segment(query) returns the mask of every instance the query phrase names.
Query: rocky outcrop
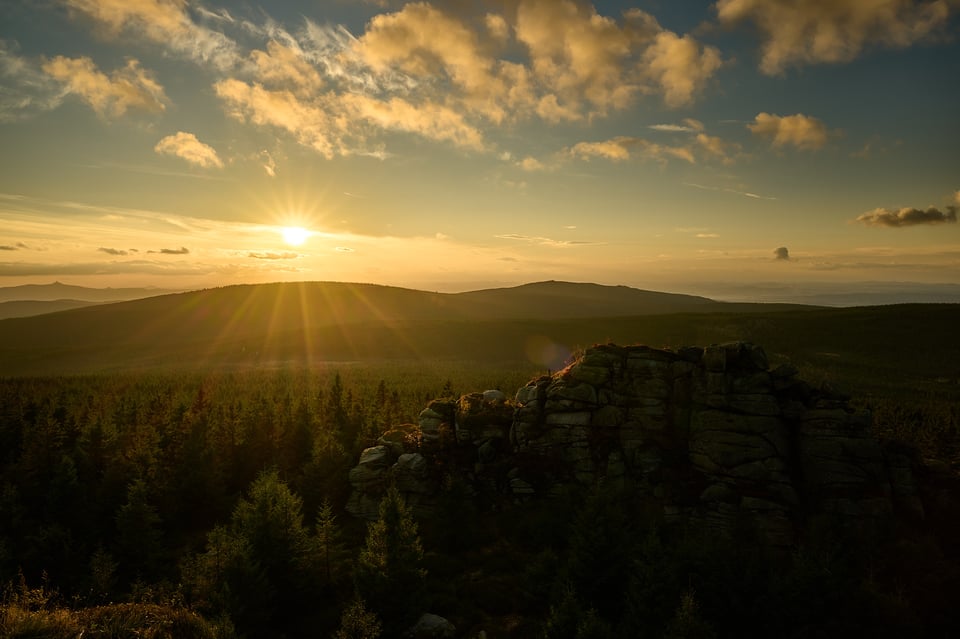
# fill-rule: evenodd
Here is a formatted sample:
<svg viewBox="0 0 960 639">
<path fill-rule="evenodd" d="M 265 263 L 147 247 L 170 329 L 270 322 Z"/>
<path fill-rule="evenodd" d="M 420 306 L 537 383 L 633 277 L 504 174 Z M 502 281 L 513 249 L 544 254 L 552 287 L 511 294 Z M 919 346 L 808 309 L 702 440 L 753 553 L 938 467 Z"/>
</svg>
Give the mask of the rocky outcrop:
<svg viewBox="0 0 960 639">
<path fill-rule="evenodd" d="M 646 497 L 662 512 L 665 519 L 693 522 L 725 535 L 747 526 L 768 546 L 788 546 L 795 543 L 805 521 L 825 516 L 843 525 L 872 527 L 891 516 L 895 503 L 923 517 L 909 456 L 884 452 L 872 433 L 870 415 L 853 409 L 846 397 L 827 387 L 815 388 L 797 378 L 797 369 L 785 364 L 771 370 L 763 349 L 750 343 L 735 343 L 669 351 L 640 346 L 602 345 L 590 349 L 565 370 L 529 382 L 510 403 L 493 391 L 433 402 L 420 414 L 420 441 L 416 450 L 367 449 L 350 477 L 354 492 L 349 509 L 356 515 L 370 518 L 386 477 L 392 473 L 399 488 L 424 510 L 440 482 L 431 469 L 458 472 L 474 490 L 518 501 L 549 494 L 565 483 L 624 482 Z"/>
<path fill-rule="evenodd" d="M 456 628 L 451 622 L 440 616 L 428 613 L 424 613 L 418 620 L 416 624 L 412 627 L 403 635 L 405 639 L 453 639 L 456 635 Z"/>
</svg>

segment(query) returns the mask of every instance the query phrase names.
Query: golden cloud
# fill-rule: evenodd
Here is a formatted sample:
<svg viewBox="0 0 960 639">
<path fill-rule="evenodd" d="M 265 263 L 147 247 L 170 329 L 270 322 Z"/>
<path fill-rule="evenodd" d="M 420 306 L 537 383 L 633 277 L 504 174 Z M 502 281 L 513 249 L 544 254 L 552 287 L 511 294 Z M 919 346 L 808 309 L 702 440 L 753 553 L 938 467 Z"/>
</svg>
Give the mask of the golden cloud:
<svg viewBox="0 0 960 639">
<path fill-rule="evenodd" d="M 204 168 L 222 168 L 223 164 L 216 151 L 208 145 L 199 141 L 195 134 L 180 131 L 175 134 L 164 137 L 155 145 L 154 149 L 157 153 L 173 155 Z"/>
<path fill-rule="evenodd" d="M 150 73 L 141 68 L 137 60 L 129 59 L 126 66 L 115 71 L 109 76 L 100 71 L 89 57 L 71 58 L 58 56 L 42 64 L 42 70 L 50 76 L 62 83 L 66 91 L 77 95 L 91 106 L 100 116 L 122 117 L 130 109 L 152 112 L 163 112 L 168 101 L 162 86 L 154 79 Z"/>
<path fill-rule="evenodd" d="M 673 158 L 682 160 L 692 164 L 697 162 L 691 148 L 662 145 L 640 138 L 623 136 L 619 136 L 608 140 L 597 142 L 579 142 L 566 152 L 568 156 L 586 160 L 596 157 L 617 162 L 628 160 L 636 156 L 663 161 Z"/>
<path fill-rule="evenodd" d="M 250 56 L 257 79 L 265 85 L 283 88 L 290 88 L 299 95 L 310 95 L 319 91 L 323 85 L 323 80 L 317 70 L 308 62 L 304 59 L 301 52 L 272 40 L 267 44 L 267 51 L 255 50 L 251 52 Z"/>
<path fill-rule="evenodd" d="M 824 123 L 816 118 L 800 114 L 781 116 L 762 112 L 755 117 L 755 121 L 746 126 L 752 133 L 759 136 L 769 138 L 773 147 L 777 148 L 790 145 L 802 150 L 816 150 L 821 148 L 825 145 L 828 138 L 828 131 Z"/>
<path fill-rule="evenodd" d="M 662 90 L 665 104 L 671 107 L 679 107 L 691 104 L 697 94 L 722 64 L 719 51 L 714 47 L 702 46 L 688 35 L 681 37 L 670 31 L 663 31 L 658 33 L 653 44 L 645 51 L 643 58 L 646 68 L 646 75 L 654 80 Z"/>
<path fill-rule="evenodd" d="M 457 97 L 467 109 L 498 123 L 505 119 L 508 110 L 532 106 L 533 97 L 523 66 L 498 60 L 484 52 L 477 33 L 462 21 L 440 11 L 427 3 L 412 3 L 395 13 L 378 15 L 371 20 L 365 33 L 356 43 L 355 50 L 363 61 L 379 74 L 395 68 L 411 76 L 433 83 L 446 79 L 461 93 Z M 500 16 L 487 15 L 486 28 L 495 31 L 494 38 L 504 38 L 508 32 L 505 20 Z"/>
<path fill-rule="evenodd" d="M 114 37 L 125 31 L 163 45 L 175 52 L 184 54 L 194 60 L 212 64 L 224 70 L 237 62 L 236 44 L 223 34 L 195 24 L 187 13 L 185 0 L 64 0 L 68 7 L 87 16 L 95 21 Z"/>
<path fill-rule="evenodd" d="M 343 95 L 340 100 L 356 114 L 383 129 L 411 132 L 434 140 L 451 142 L 459 147 L 477 150 L 484 150 L 483 136 L 479 130 L 466 122 L 462 114 L 448 107 L 431 102 L 415 105 L 397 97 L 384 101 L 360 95 Z"/>
<path fill-rule="evenodd" d="M 901 49 L 930 37 L 947 24 L 951 8 L 948 1 L 885 0 L 881 2 L 858 0 L 831 0 L 827 2 L 798 2 L 794 0 L 718 0 L 715 6 L 720 23 L 729 25 L 751 21 L 761 32 L 763 39 L 760 68 L 766 74 L 779 74 L 788 67 L 814 63 L 834 63 L 852 61 L 870 44 Z"/>
<path fill-rule="evenodd" d="M 286 90 L 270 90 L 257 83 L 250 84 L 236 79 L 227 79 L 214 84 L 215 93 L 227 104 L 229 115 L 241 121 L 249 121 L 256 125 L 277 127 L 292 134 L 300 144 L 312 148 L 328 158 L 332 158 L 337 152 L 342 152 L 336 120 L 322 106 L 298 98 L 293 92 Z"/>
</svg>

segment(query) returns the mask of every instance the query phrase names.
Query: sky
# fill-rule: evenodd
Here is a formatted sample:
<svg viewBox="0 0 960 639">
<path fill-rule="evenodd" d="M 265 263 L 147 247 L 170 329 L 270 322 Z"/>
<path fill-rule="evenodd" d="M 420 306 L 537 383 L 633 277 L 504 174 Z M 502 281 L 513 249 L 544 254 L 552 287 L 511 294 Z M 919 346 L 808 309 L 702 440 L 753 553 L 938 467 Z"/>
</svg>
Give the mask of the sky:
<svg viewBox="0 0 960 639">
<path fill-rule="evenodd" d="M 422 2 L 323 0 L 0 0 L 0 286 L 58 281 L 85 286 L 192 288 L 291 280 L 370 282 L 439 291 L 460 291 L 556 280 L 618 284 L 732 300 L 794 301 L 877 292 L 894 301 L 931 297 L 960 301 L 960 85 L 960 0 L 737 0 L 697 1 L 457 0 Z"/>
</svg>

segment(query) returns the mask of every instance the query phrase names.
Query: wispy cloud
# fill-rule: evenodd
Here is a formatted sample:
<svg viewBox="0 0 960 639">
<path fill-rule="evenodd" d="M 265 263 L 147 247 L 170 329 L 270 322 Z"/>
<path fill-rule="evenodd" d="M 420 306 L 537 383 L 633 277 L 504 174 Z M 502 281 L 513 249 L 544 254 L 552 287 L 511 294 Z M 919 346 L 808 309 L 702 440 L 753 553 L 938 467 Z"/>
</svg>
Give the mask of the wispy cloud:
<svg viewBox="0 0 960 639">
<path fill-rule="evenodd" d="M 106 247 L 101 247 L 96 250 L 113 256 L 126 256 L 130 254 L 130 251 L 126 250 Z"/>
<path fill-rule="evenodd" d="M 687 118 L 683 120 L 683 124 L 669 124 L 671 123 L 649 125 L 648 128 L 659 131 L 670 132 L 696 133 L 704 130 L 704 126 L 702 122 L 691 118 Z"/>
<path fill-rule="evenodd" d="M 171 52 L 220 70 L 227 70 L 238 63 L 237 44 L 224 34 L 195 23 L 187 12 L 188 4 L 179 0 L 168 1 L 162 0 L 62 0 L 71 10 L 92 20 L 106 36 L 116 38 L 123 33 L 161 45 Z M 209 10 L 202 14 L 208 18 L 217 15 Z M 223 12 L 218 16 L 226 19 L 230 14 Z"/>
<path fill-rule="evenodd" d="M 496 238 L 509 240 L 526 242 L 532 244 L 562 248 L 566 247 L 579 246 L 596 245 L 602 243 L 588 241 L 566 240 L 559 240 L 551 238 L 518 234 L 501 234 L 493 236 Z"/>
<path fill-rule="evenodd" d="M 265 172 L 270 177 L 276 177 L 277 164 L 272 155 L 266 150 L 262 150 L 259 155 L 261 165 Z"/>
<path fill-rule="evenodd" d="M 858 216 L 855 221 L 870 226 L 879 226 L 897 228 L 922 225 L 934 225 L 957 222 L 957 206 L 948 206 L 941 210 L 935 207 L 929 207 L 923 210 L 910 207 L 895 209 L 878 208 L 864 213 Z"/>
<path fill-rule="evenodd" d="M 173 249 L 169 248 L 162 248 L 157 251 L 152 250 L 147 253 L 155 253 L 169 255 L 185 255 L 190 253 L 189 249 L 185 247 L 182 247 Z"/>
<path fill-rule="evenodd" d="M 769 200 L 773 201 L 778 199 L 775 197 L 758 194 L 752 192 L 730 188 L 708 186 L 689 182 L 683 182 L 682 185 L 702 190 L 716 191 L 734 194 L 754 199 Z"/>
<path fill-rule="evenodd" d="M 255 251 L 247 252 L 247 256 L 251 258 L 263 260 L 289 260 L 298 258 L 299 254 L 295 252 L 283 252 Z"/>
<path fill-rule="evenodd" d="M 18 55 L 19 47 L 17 42 L 0 39 L 0 95 L 0 122 L 11 122 L 29 117 L 39 112 L 48 111 L 57 107 L 61 103 L 64 92 L 60 84 L 41 69 L 40 63 Z"/>
<path fill-rule="evenodd" d="M 175 134 L 164 137 L 155 145 L 154 149 L 157 153 L 177 156 L 192 164 L 205 168 L 222 168 L 223 164 L 215 149 L 199 140 L 194 133 L 180 131 Z"/>
</svg>

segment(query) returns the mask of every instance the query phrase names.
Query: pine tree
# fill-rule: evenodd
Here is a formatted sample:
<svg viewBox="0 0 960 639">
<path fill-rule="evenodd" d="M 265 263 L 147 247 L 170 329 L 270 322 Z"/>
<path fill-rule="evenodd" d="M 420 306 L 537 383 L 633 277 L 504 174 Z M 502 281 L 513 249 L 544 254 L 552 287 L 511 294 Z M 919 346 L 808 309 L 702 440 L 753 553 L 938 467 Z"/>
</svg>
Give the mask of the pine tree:
<svg viewBox="0 0 960 639">
<path fill-rule="evenodd" d="M 360 594 L 366 601 L 373 602 L 379 615 L 389 627 L 397 626 L 414 618 L 419 612 L 418 607 L 421 602 L 426 571 L 421 567 L 423 552 L 417 526 L 401 495 L 395 486 L 391 486 L 381 501 L 378 521 L 369 524 L 365 547 L 360 552 L 355 573 L 356 585 Z"/>
<path fill-rule="evenodd" d="M 382 631 L 382 625 L 374 612 L 367 611 L 364 600 L 357 598 L 345 609 L 341 617 L 341 624 L 333 639 L 378 639 Z"/>
<path fill-rule="evenodd" d="M 137 479 L 127 487 L 127 500 L 118 510 L 115 517 L 118 534 L 118 556 L 121 568 L 128 578 L 153 578 L 159 565 L 162 536 L 160 526 L 161 520 L 149 497 L 147 486 L 144 481 Z"/>
<path fill-rule="evenodd" d="M 316 545 L 319 563 L 326 580 L 328 586 L 333 585 L 339 576 L 343 563 L 345 550 L 341 538 L 341 532 L 337 523 L 330 499 L 324 498 L 319 511 L 316 524 Z"/>
<path fill-rule="evenodd" d="M 672 620 L 668 625 L 664 635 L 665 639 L 714 639 L 716 634 L 711 625 L 702 618 L 698 602 L 693 589 L 689 589 L 682 594 L 680 603 Z"/>
<path fill-rule="evenodd" d="M 303 523 L 301 500 L 278 476 L 274 470 L 261 474 L 250 487 L 249 496 L 241 501 L 233 511 L 229 528 L 217 528 L 208 535 L 206 552 L 184 566 L 184 579 L 192 588 L 196 597 L 226 610 L 241 630 L 254 635 L 267 629 L 283 629 L 298 617 L 320 595 L 316 542 Z"/>
</svg>

